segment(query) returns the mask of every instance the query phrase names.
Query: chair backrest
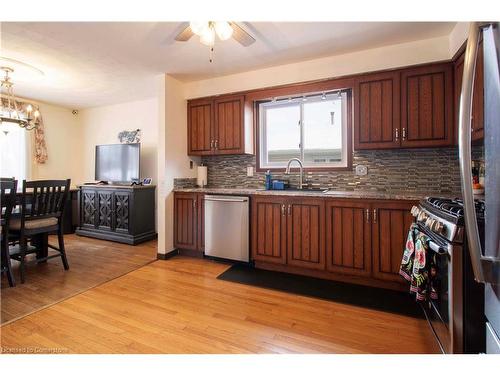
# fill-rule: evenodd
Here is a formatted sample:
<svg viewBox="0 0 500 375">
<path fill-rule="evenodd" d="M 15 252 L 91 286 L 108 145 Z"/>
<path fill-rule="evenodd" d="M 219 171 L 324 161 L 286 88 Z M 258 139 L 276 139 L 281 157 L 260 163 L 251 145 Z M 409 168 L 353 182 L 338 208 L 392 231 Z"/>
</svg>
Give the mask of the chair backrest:
<svg viewBox="0 0 500 375">
<path fill-rule="evenodd" d="M 68 198 L 71 180 L 45 180 L 29 181 L 23 180 L 23 185 L 21 201 L 21 227 L 24 227 L 24 221 L 52 217 L 61 218 L 65 207 L 65 203 Z M 27 210 L 27 203 L 32 204 Z"/>
<path fill-rule="evenodd" d="M 5 178 L 1 177 L 0 180 L 0 218 L 1 224 L 6 226 L 7 229 L 13 208 L 15 204 L 17 189 L 17 181 L 13 178 Z"/>
</svg>

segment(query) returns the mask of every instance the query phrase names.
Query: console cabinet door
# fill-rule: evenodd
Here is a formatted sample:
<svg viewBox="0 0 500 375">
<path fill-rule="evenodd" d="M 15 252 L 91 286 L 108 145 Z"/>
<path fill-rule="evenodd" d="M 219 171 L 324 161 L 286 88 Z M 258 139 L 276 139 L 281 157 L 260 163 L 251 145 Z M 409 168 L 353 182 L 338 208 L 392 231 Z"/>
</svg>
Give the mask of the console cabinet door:
<svg viewBox="0 0 500 375">
<path fill-rule="evenodd" d="M 447 146 L 452 145 L 453 141 L 453 89 L 452 64 L 447 63 L 402 70 L 401 76 L 401 109 L 402 113 L 401 120 L 402 127 L 401 132 L 401 147 L 424 147 Z"/>
<path fill-rule="evenodd" d="M 252 256 L 253 260 L 284 264 L 286 263 L 286 211 L 285 200 L 281 198 L 271 197 L 256 197 L 252 198 Z"/>
<path fill-rule="evenodd" d="M 354 147 L 356 150 L 367 149 L 378 149 L 399 148 L 401 131 L 400 128 L 400 71 L 365 75 L 357 79 L 355 85 L 354 106 L 355 110 L 354 123 Z"/>
<path fill-rule="evenodd" d="M 370 205 L 362 202 L 326 201 L 326 267 L 328 271 L 346 274 L 364 276 L 370 276 L 371 272 L 371 216 Z"/>
<path fill-rule="evenodd" d="M 316 269 L 325 269 L 325 255 L 324 238 L 325 228 L 324 199 L 318 199 L 296 198 L 288 200 L 286 213 L 287 217 L 287 258 L 288 264 L 300 267 Z"/>
<path fill-rule="evenodd" d="M 177 248 L 191 250 L 196 250 L 198 245 L 197 241 L 198 225 L 198 194 L 194 193 L 175 193 L 174 198 L 174 246 Z"/>
<path fill-rule="evenodd" d="M 130 193 L 126 192 L 122 192 L 116 191 L 113 195 L 113 201 L 114 207 L 113 211 L 114 215 L 114 230 L 117 232 L 129 233 L 130 221 L 130 213 L 131 197 Z"/>
<path fill-rule="evenodd" d="M 81 208 L 80 206 L 81 218 L 80 216 L 81 223 L 81 227 L 86 228 L 94 229 L 97 225 L 97 193 L 95 190 L 85 189 L 80 190 L 80 200 Z"/>
<path fill-rule="evenodd" d="M 210 155 L 213 151 L 214 138 L 213 131 L 213 101 L 210 99 L 200 100 L 190 101 L 188 104 L 188 155 Z"/>
<path fill-rule="evenodd" d="M 410 212 L 413 203 L 403 202 L 393 202 L 382 204 L 374 205 L 372 211 L 372 227 L 373 239 L 372 243 L 373 265 L 373 277 L 383 280 L 389 281 L 404 282 L 401 276 L 399 276 L 399 270 L 408 232 L 412 222 L 413 218 Z"/>
<path fill-rule="evenodd" d="M 214 154 L 237 154 L 245 152 L 244 137 L 244 96 L 240 95 L 234 96 L 226 96 L 218 98 L 214 100 L 215 123 L 215 133 Z"/>
<path fill-rule="evenodd" d="M 98 190 L 97 193 L 98 215 L 98 219 L 97 223 L 98 229 L 103 230 L 109 231 L 113 230 L 113 198 L 114 192 L 107 190 Z"/>
</svg>

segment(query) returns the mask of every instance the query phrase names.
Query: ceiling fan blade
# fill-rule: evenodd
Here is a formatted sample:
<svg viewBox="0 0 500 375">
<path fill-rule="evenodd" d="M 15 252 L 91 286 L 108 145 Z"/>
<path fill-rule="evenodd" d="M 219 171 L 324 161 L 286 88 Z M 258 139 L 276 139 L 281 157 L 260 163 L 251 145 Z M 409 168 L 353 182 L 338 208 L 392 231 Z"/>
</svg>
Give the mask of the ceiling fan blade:
<svg viewBox="0 0 500 375">
<path fill-rule="evenodd" d="M 254 43 L 255 39 L 238 25 L 234 22 L 229 22 L 233 30 L 232 38 L 233 38 L 241 44 L 246 47 Z"/>
<path fill-rule="evenodd" d="M 176 41 L 186 41 L 190 39 L 194 34 L 191 29 L 190 26 L 187 26 L 184 30 L 179 33 L 175 38 Z"/>
</svg>

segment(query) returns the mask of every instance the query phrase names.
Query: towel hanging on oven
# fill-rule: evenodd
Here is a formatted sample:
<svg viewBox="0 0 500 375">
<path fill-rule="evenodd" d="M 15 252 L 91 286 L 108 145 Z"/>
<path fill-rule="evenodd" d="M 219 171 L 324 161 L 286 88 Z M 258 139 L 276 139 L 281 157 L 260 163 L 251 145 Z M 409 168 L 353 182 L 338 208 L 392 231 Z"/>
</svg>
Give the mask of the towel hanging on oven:
<svg viewBox="0 0 500 375">
<path fill-rule="evenodd" d="M 420 231 L 417 224 L 412 224 L 409 231 L 404 251 L 399 274 L 410 283 L 410 293 L 415 294 L 417 301 L 425 301 L 429 299 L 438 299 L 436 283 L 438 282 L 436 262 L 435 258 L 437 254 L 433 251 L 429 249 L 429 237 Z"/>
</svg>

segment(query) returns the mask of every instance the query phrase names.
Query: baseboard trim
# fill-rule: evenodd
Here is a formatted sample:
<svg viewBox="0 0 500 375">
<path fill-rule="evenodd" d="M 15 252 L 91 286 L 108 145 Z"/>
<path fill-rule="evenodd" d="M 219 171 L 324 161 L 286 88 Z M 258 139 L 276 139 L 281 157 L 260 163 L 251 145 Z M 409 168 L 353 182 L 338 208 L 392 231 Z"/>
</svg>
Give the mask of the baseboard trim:
<svg viewBox="0 0 500 375">
<path fill-rule="evenodd" d="M 179 251 L 176 249 L 164 254 L 158 253 L 157 254 L 157 259 L 160 260 L 167 260 L 179 254 Z"/>
<path fill-rule="evenodd" d="M 157 259 L 160 260 L 167 260 L 175 256 L 180 255 L 197 258 L 202 258 L 204 257 L 204 253 L 200 251 L 195 250 L 183 249 L 175 249 L 165 254 L 162 254 L 158 253 L 157 255 Z"/>
</svg>

